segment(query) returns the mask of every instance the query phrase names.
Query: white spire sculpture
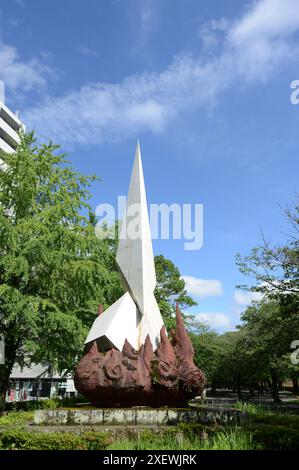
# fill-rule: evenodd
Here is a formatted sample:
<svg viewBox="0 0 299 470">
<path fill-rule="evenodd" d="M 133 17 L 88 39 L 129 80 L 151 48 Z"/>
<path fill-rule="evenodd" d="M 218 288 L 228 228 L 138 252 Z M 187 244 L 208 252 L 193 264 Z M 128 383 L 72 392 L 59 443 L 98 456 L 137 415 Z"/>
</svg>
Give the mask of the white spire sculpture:
<svg viewBox="0 0 299 470">
<path fill-rule="evenodd" d="M 126 339 L 137 351 L 144 344 L 145 338 L 149 334 L 154 350 L 159 346 L 161 329 L 164 323 L 154 295 L 154 291 L 156 284 L 156 279 L 149 221 L 139 142 L 137 144 L 134 164 L 130 182 L 125 213 L 120 233 L 120 239 L 116 259 L 122 278 L 123 285 L 126 292 L 122 297 L 96 318 L 85 342 L 86 343 L 96 340 L 99 350 L 104 351 L 113 348 L 121 350 Z"/>
</svg>

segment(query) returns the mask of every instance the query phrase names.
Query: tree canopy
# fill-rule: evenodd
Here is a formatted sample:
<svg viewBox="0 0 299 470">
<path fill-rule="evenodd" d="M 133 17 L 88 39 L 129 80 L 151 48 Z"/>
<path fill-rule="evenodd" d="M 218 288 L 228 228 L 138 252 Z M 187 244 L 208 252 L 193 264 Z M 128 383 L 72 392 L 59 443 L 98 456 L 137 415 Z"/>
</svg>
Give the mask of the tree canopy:
<svg viewBox="0 0 299 470">
<path fill-rule="evenodd" d="M 175 328 L 175 322 L 174 315 L 176 304 L 178 303 L 181 310 L 197 304 L 187 293 L 185 289 L 185 282 L 181 277 L 180 271 L 173 263 L 173 262 L 161 255 L 159 255 L 155 257 L 155 265 L 157 284 L 155 291 L 155 296 L 159 306 L 164 321 L 167 328 Z"/>
<path fill-rule="evenodd" d="M 289 229 L 285 243 L 280 245 L 272 245 L 262 234 L 262 243 L 252 249 L 250 254 L 246 256 L 237 255 L 237 265 L 242 273 L 255 279 L 255 285 L 251 287 L 252 290 L 266 294 L 269 297 L 275 297 L 289 295 L 299 296 L 299 241 L 298 237 L 299 231 L 299 198 L 298 195 L 296 201 L 288 208 L 284 210 Z M 240 286 L 246 288 L 248 286 Z"/>
<path fill-rule="evenodd" d="M 107 306 L 116 300 L 121 292 L 113 254 L 109 247 L 109 241 L 99 242 L 95 235 L 94 228 L 83 212 L 89 213 L 89 187 L 95 178 L 83 176 L 72 169 L 54 144 L 36 146 L 33 134 L 23 135 L 15 154 L 0 154 L 6 165 L 6 170 L 0 172 L 0 332 L 5 337 L 5 365 L 0 365 L 0 390 L 3 396 L 11 369 L 15 361 L 21 364 L 28 359 L 35 362 L 48 362 L 53 367 L 61 370 L 72 366 L 81 352 L 88 327 L 92 322 L 100 302 Z"/>
<path fill-rule="evenodd" d="M 285 244 L 272 246 L 263 236 L 261 245 L 254 248 L 248 256 L 237 255 L 237 263 L 242 273 L 252 277 L 255 282 L 252 286 L 244 285 L 238 287 L 262 293 L 261 300 L 253 302 L 241 315 L 241 323 L 235 331 L 219 335 L 206 331 L 192 338 L 196 353 L 195 357 L 198 365 L 204 369 L 213 391 L 218 387 L 235 389 L 242 399 L 242 389 L 248 389 L 252 392 L 257 391 L 270 390 L 275 401 L 279 401 L 279 388 L 285 379 L 291 379 L 293 383 L 293 392 L 298 393 L 299 364 L 291 363 L 292 342 L 299 339 L 299 283 L 298 279 L 299 257 L 298 232 L 299 228 L 299 205 L 293 203 L 293 207 L 285 211 L 290 229 Z"/>
</svg>

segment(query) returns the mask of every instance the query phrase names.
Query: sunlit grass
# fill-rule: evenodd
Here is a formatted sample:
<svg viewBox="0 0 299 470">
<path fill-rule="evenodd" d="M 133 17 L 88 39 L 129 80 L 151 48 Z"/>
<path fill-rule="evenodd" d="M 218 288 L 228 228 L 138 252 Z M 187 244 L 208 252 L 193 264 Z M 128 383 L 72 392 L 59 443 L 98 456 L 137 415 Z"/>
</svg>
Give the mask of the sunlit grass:
<svg viewBox="0 0 299 470">
<path fill-rule="evenodd" d="M 28 424 L 28 422 L 33 421 L 34 415 L 34 411 L 17 411 L 13 412 L 9 412 L 0 417 L 0 426 L 20 426 Z"/>
</svg>

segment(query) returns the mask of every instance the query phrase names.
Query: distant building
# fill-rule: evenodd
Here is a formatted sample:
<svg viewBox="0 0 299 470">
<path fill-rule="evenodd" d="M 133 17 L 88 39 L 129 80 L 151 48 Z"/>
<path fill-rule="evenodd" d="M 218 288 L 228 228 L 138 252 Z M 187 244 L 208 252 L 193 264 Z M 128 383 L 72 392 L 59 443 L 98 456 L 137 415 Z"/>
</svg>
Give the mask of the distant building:
<svg viewBox="0 0 299 470">
<path fill-rule="evenodd" d="M 60 374 L 56 372 L 49 374 L 47 367 L 39 364 L 32 364 L 31 367 L 22 367 L 15 365 L 10 376 L 9 385 L 6 397 L 6 402 L 25 401 L 41 398 L 50 398 L 54 396 L 66 397 L 77 395 L 72 378 L 66 374 Z"/>
<path fill-rule="evenodd" d="M 6 152 L 10 153 L 14 152 L 19 142 L 19 135 L 20 129 L 25 131 L 25 127 L 19 118 L 17 112 L 15 115 L 5 104 L 4 86 L 3 82 L 0 82 L 0 149 Z"/>
</svg>

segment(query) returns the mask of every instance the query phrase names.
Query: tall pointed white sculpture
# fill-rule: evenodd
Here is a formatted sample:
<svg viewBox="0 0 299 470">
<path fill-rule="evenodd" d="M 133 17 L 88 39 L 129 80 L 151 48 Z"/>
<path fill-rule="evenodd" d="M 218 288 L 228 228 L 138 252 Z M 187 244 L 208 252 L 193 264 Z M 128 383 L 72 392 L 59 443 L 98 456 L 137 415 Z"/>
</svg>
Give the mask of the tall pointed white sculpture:
<svg viewBox="0 0 299 470">
<path fill-rule="evenodd" d="M 137 145 L 135 159 L 128 194 L 126 208 L 120 234 L 120 238 L 116 260 L 120 270 L 124 287 L 127 292 L 123 296 L 96 319 L 89 333 L 85 343 L 96 340 L 100 350 L 115 348 L 121 350 L 126 339 L 138 351 L 144 342 L 147 335 L 149 335 L 154 349 L 158 346 L 160 339 L 160 332 L 164 323 L 154 296 L 154 291 L 156 284 L 156 279 L 149 221 L 139 142 Z"/>
</svg>

